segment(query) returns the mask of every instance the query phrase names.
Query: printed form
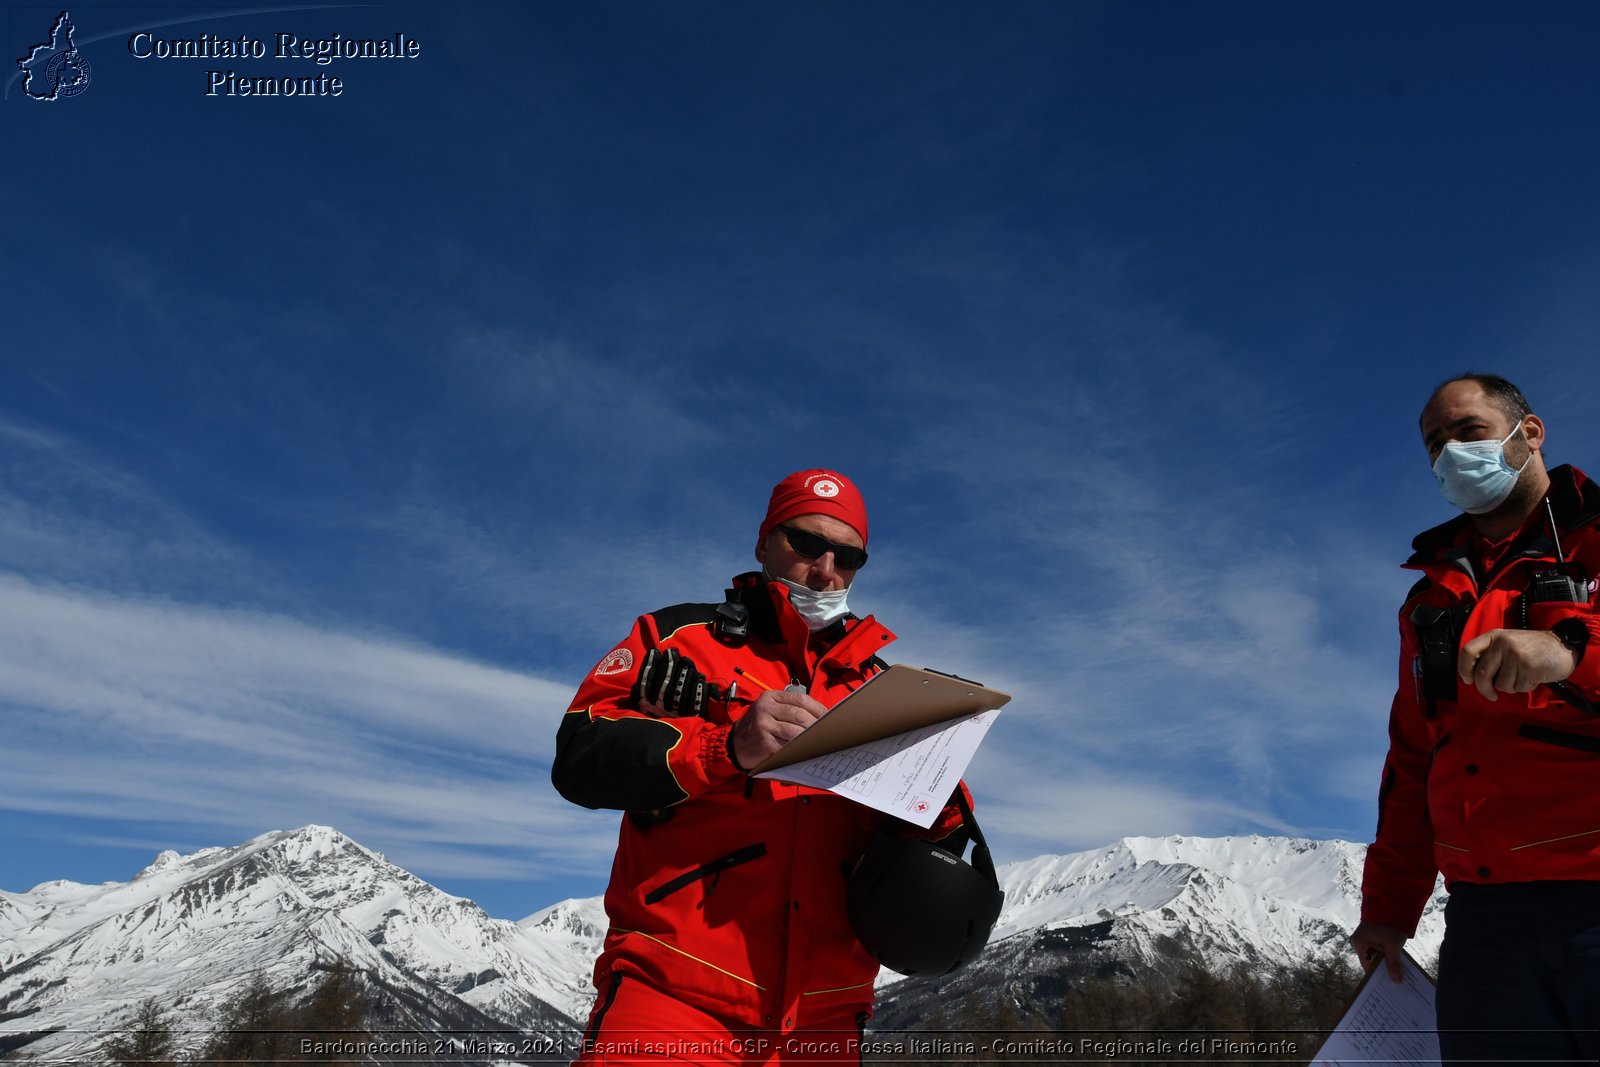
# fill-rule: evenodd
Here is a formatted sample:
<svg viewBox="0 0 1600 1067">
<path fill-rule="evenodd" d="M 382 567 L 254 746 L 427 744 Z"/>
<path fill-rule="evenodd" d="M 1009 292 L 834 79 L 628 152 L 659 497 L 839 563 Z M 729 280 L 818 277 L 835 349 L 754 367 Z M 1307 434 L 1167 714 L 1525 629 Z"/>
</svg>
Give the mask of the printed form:
<svg viewBox="0 0 1600 1067">
<path fill-rule="evenodd" d="M 1403 983 L 1392 983 L 1381 965 L 1367 976 L 1346 1013 L 1312 1061 L 1311 1067 L 1351 1064 L 1439 1064 L 1440 1056 L 1434 1009 L 1434 984 L 1408 953 L 1403 955 Z"/>
<path fill-rule="evenodd" d="M 1000 711 L 988 710 L 798 762 L 756 775 L 824 789 L 926 828 L 932 825 Z"/>
</svg>

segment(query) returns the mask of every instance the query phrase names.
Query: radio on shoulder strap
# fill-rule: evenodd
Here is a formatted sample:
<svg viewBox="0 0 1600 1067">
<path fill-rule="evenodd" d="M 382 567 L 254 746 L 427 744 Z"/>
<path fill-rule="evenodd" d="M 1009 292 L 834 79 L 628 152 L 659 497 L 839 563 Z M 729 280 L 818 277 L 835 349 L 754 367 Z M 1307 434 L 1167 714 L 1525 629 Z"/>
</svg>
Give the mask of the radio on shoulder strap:
<svg viewBox="0 0 1600 1067">
<path fill-rule="evenodd" d="M 742 644 L 748 637 L 750 612 L 748 608 L 732 599 L 737 591 L 729 590 L 730 599 L 717 606 L 713 626 L 714 634 L 731 644 Z"/>
<path fill-rule="evenodd" d="M 1431 704 L 1437 701 L 1456 702 L 1458 680 L 1457 667 L 1461 634 L 1473 606 L 1469 601 L 1446 609 L 1424 604 L 1417 605 L 1409 616 L 1417 634 L 1419 651 L 1419 674 L 1422 684 L 1422 696 Z"/>
</svg>

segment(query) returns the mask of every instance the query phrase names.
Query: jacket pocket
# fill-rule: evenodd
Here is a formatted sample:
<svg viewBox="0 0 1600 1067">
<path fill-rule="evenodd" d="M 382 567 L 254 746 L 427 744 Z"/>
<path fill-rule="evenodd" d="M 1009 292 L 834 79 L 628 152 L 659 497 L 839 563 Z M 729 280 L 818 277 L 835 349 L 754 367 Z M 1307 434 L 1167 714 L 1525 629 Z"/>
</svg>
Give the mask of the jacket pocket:
<svg viewBox="0 0 1600 1067">
<path fill-rule="evenodd" d="M 765 855 L 767 850 L 765 844 L 758 842 L 735 851 L 676 877 L 653 890 L 644 897 L 644 903 L 648 905 L 657 903 L 668 896 L 698 881 L 719 876 L 723 871 L 758 859 Z"/>
<path fill-rule="evenodd" d="M 1600 755 L 1600 737 L 1582 734 L 1529 724 L 1525 724 L 1517 730 L 1518 735 L 1532 740 Z"/>
</svg>

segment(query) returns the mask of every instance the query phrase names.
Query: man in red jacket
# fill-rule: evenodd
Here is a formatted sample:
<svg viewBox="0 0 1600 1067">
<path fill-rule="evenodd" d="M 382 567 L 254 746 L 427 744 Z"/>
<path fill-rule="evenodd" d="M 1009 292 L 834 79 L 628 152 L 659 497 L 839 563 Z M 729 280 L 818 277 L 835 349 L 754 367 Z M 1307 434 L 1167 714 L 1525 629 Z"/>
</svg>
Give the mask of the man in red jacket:
<svg viewBox="0 0 1600 1067">
<path fill-rule="evenodd" d="M 809 470 L 790 475 L 774 488 L 754 549 L 762 570 L 739 575 L 721 604 L 682 604 L 645 615 L 587 677 L 560 726 L 552 778 L 560 793 L 577 804 L 626 811 L 605 901 L 610 925 L 595 971 L 597 993 L 579 1063 L 857 1063 L 878 966 L 853 935 L 844 905 L 848 874 L 885 817 L 833 793 L 746 774 L 885 666 L 876 654 L 894 635 L 872 617 L 856 618 L 847 607 L 850 584 L 868 556 L 865 502 L 851 481 L 835 471 Z M 935 826 L 934 834 L 954 834 L 961 816 L 952 806 Z"/>
<path fill-rule="evenodd" d="M 1390 747 L 1380 788 L 1378 833 L 1366 860 L 1361 921 L 1350 939 L 1369 973 L 1382 959 L 1391 978 L 1400 981 L 1400 956 L 1442 871 L 1450 893 L 1439 963 L 1437 1022 L 1445 1061 L 1600 1062 L 1600 653 L 1590 648 L 1600 630 L 1594 579 L 1600 572 L 1600 488 L 1576 468 L 1544 466 L 1545 427 L 1516 387 L 1499 376 L 1472 373 L 1437 387 L 1421 415 L 1421 431 L 1441 492 L 1462 515 L 1417 537 L 1407 567 L 1423 572 L 1400 611 L 1400 683 L 1390 715 Z"/>
</svg>

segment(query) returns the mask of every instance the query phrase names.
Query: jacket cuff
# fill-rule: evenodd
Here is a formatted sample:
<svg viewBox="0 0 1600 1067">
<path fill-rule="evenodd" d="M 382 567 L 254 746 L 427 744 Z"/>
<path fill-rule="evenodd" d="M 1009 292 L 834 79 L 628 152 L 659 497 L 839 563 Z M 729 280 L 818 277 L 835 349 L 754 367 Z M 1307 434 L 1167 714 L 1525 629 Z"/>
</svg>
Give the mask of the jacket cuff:
<svg viewBox="0 0 1600 1067">
<path fill-rule="evenodd" d="M 716 782 L 745 772 L 732 761 L 731 742 L 732 726 L 728 725 L 708 725 L 702 729 L 700 755 L 702 772 L 708 782 Z"/>
</svg>

